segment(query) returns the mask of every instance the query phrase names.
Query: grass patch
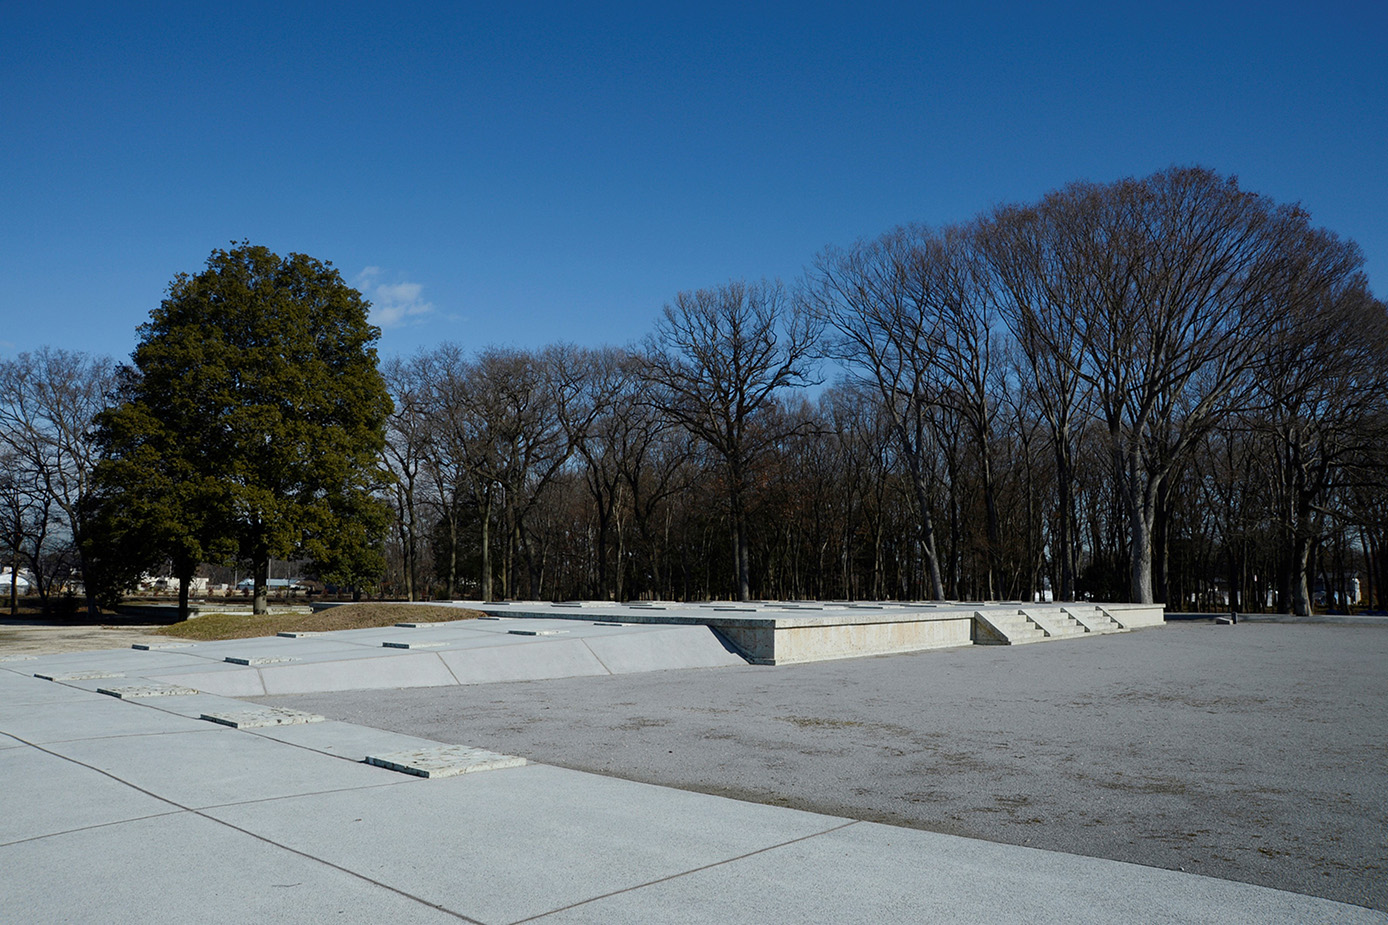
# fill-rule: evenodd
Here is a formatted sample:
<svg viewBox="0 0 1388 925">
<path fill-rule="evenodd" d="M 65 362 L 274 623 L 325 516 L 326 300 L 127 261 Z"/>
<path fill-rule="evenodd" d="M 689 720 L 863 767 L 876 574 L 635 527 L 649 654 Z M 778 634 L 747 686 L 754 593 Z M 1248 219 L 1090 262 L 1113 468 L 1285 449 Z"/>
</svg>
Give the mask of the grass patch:
<svg viewBox="0 0 1388 925">
<path fill-rule="evenodd" d="M 399 622 L 439 622 L 472 619 L 484 615 L 478 611 L 453 607 L 429 605 L 373 602 L 337 606 L 314 614 L 275 613 L 258 615 L 210 613 L 154 630 L 153 634 L 202 641 L 208 641 L 272 636 L 282 632 L 327 632 L 340 630 L 391 626 Z"/>
</svg>

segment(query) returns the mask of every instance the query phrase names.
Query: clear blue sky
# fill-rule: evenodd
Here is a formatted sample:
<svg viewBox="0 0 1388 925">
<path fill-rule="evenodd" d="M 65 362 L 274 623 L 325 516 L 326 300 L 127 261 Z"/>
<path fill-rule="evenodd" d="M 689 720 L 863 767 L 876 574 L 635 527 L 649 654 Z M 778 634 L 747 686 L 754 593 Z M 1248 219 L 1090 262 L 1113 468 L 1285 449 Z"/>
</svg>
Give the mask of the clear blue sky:
<svg viewBox="0 0 1388 925">
<path fill-rule="evenodd" d="M 329 260 L 376 304 L 383 356 L 451 340 L 464 346 L 629 343 L 645 335 L 674 293 L 745 277 L 795 279 L 820 248 L 879 234 L 904 221 L 960 222 L 1001 202 L 1030 201 L 1077 178 L 1104 181 L 1192 163 L 1239 176 L 1242 186 L 1309 209 L 1315 222 L 1361 244 L 1375 293 L 1388 296 L 1388 4 L 1384 0 L 1233 3 L 862 3 L 613 5 L 266 3 L 3 3 L 0 28 L 0 357 L 46 344 L 125 357 L 174 274 L 199 271 L 211 250 L 241 239 Z"/>
</svg>

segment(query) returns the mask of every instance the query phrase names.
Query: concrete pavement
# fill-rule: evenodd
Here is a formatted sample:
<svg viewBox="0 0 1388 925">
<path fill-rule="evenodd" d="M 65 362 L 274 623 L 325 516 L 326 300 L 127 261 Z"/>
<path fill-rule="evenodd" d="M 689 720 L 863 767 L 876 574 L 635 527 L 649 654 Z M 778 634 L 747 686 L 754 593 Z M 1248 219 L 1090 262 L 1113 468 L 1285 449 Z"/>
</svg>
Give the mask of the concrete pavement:
<svg viewBox="0 0 1388 925">
<path fill-rule="evenodd" d="M 1004 845 L 713 796 L 539 764 L 428 779 L 364 763 L 366 756 L 428 749 L 430 740 L 338 721 L 238 729 L 202 720 L 202 714 L 243 712 L 256 705 L 210 693 L 118 699 L 96 691 L 188 676 L 189 657 L 208 679 L 228 672 L 294 670 L 294 663 L 210 668 L 224 643 L 200 650 L 110 651 L 0 661 L 0 908 L 24 921 L 178 922 L 307 921 L 633 922 L 922 921 L 981 922 L 1386 922 L 1388 916 L 1366 909 L 1267 888 L 1105 860 Z M 552 659 L 551 637 L 512 636 L 504 642 L 513 665 Z M 318 664 L 359 662 L 338 633 L 316 638 Z M 278 640 L 236 641 L 240 653 L 285 652 Z"/>
</svg>

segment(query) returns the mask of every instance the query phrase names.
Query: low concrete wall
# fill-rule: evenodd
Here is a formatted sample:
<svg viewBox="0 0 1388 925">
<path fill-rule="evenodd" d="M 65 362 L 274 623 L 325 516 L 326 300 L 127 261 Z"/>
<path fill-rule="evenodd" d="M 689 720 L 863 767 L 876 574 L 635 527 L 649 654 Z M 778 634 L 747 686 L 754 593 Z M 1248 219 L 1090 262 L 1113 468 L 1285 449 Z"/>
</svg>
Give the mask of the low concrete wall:
<svg viewBox="0 0 1388 925">
<path fill-rule="evenodd" d="M 710 618 L 707 623 L 730 640 L 748 660 L 755 664 L 774 665 L 913 651 L 972 644 L 972 613 L 966 610 L 948 613 L 912 614 L 893 614 L 891 618 L 867 617 L 847 612 L 841 616 L 809 617 L 765 617 L 729 621 Z"/>
</svg>

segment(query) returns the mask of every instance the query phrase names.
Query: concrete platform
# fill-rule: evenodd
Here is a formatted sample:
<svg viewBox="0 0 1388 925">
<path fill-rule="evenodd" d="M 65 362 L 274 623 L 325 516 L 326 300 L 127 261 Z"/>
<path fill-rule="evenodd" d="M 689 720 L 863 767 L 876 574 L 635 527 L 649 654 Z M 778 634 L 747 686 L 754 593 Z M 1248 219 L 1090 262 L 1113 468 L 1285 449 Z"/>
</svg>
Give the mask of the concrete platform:
<svg viewBox="0 0 1388 925">
<path fill-rule="evenodd" d="M 430 779 L 370 765 L 362 758 L 380 750 L 414 753 L 445 745 L 341 722 L 242 730 L 191 719 L 168 707 L 211 694 L 120 701 L 77 686 L 100 680 L 47 681 L 31 675 L 53 668 L 42 659 L 0 666 L 0 866 L 5 870 L 6 915 L 25 921 L 98 921 L 115 923 L 388 921 L 517 922 L 537 917 L 570 922 L 1028 921 L 1033 922 L 1388 922 L 1380 912 L 1277 890 L 1116 862 L 963 839 L 532 764 Z M 92 662 L 121 665 L 136 684 L 144 652 L 93 653 Z M 529 637 L 528 646 L 551 646 L 546 637 Z"/>
<path fill-rule="evenodd" d="M 1012 645 L 1106 634 L 1164 625 L 1162 605 L 1086 604 L 839 602 L 637 602 L 622 604 L 586 601 L 554 602 L 454 602 L 500 618 L 539 620 L 565 619 L 589 623 L 695 625 L 711 627 L 752 664 L 778 665 L 970 645 Z M 524 632 L 545 632 L 529 627 Z"/>
</svg>

